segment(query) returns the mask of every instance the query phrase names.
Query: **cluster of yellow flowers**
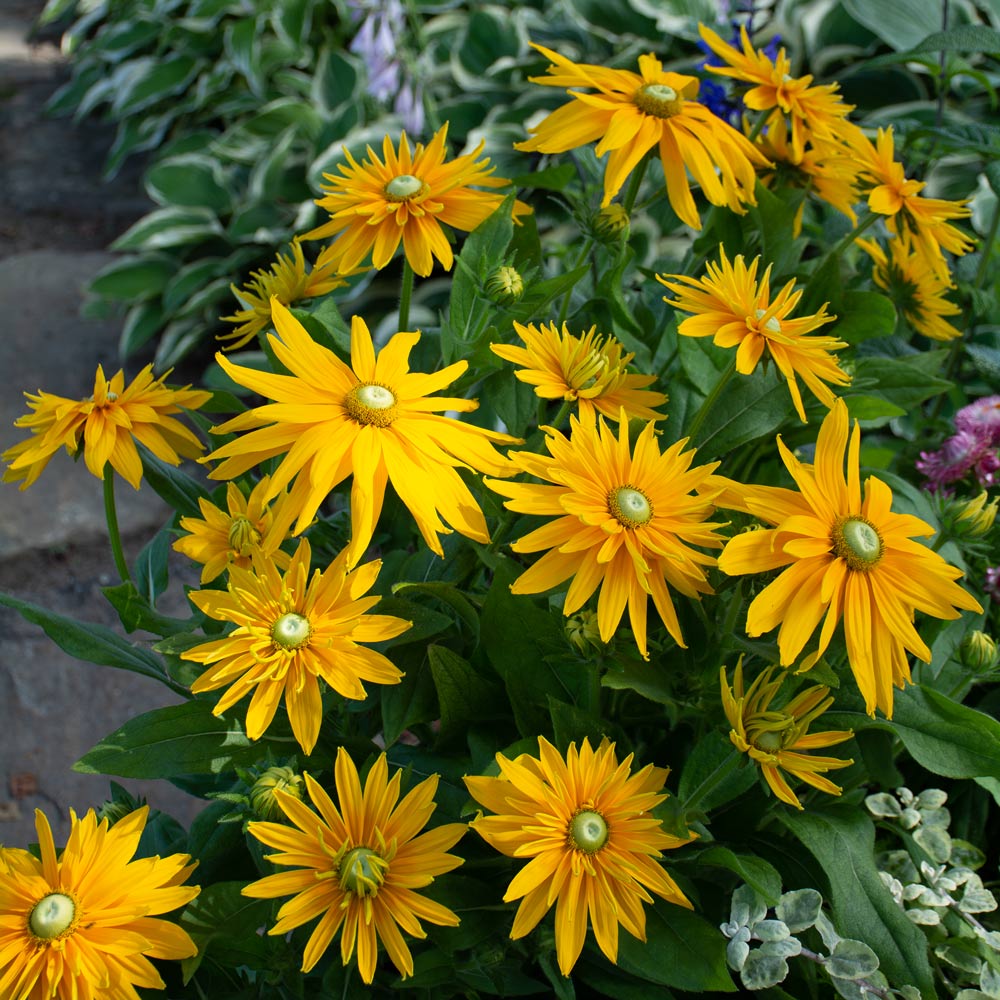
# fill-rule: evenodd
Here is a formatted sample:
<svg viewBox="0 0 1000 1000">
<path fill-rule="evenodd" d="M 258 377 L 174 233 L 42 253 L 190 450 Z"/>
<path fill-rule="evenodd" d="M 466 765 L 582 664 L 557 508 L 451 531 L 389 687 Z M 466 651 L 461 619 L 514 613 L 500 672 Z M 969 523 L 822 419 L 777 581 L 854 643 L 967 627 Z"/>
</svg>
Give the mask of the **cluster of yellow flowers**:
<svg viewBox="0 0 1000 1000">
<path fill-rule="evenodd" d="M 206 667 L 191 691 L 225 690 L 213 711 L 220 715 L 249 694 L 245 731 L 259 739 L 284 701 L 295 738 L 308 755 L 320 737 L 322 682 L 347 700 L 366 697 L 364 683 L 395 684 L 402 673 L 370 645 L 401 635 L 411 623 L 372 611 L 380 562 L 361 562 L 372 542 L 390 482 L 432 552 L 444 555 L 439 535 L 453 531 L 487 544 L 486 517 L 458 470 L 472 470 L 514 510 L 548 519 L 511 546 L 519 553 L 545 553 L 514 583 L 513 592 L 535 595 L 568 583 L 563 613 L 577 612 L 596 593 L 599 637 L 610 642 L 627 610 L 635 644 L 646 659 L 648 599 L 676 644 L 686 645 L 673 597 L 711 594 L 710 567 L 734 575 L 782 571 L 751 602 L 746 625 L 750 637 L 777 629 L 781 666 L 813 667 L 843 621 L 848 657 L 868 712 L 892 713 L 894 688 L 909 680 L 908 653 L 927 661 L 931 653 L 912 625 L 916 611 L 947 619 L 980 605 L 955 582 L 962 573 L 913 538 L 933 533 L 923 520 L 893 512 L 890 487 L 876 477 L 859 480 L 860 430 L 834 391 L 850 382 L 835 355 L 846 343 L 814 331 L 836 319 L 825 311 L 795 316 L 801 295 L 790 281 L 772 299 L 769 266 L 721 251 L 705 276 L 659 275 L 684 318 L 678 332 L 736 348 L 735 370 L 749 376 L 766 355 L 784 376 L 800 419 L 807 420 L 797 378 L 827 407 L 811 466 L 777 443 L 797 490 L 740 484 L 717 474 L 719 463 L 698 464 L 686 438 L 661 451 L 655 428 L 666 400 L 615 339 L 545 323 L 513 326 L 523 346 L 491 345 L 541 397 L 577 406 L 567 433 L 544 427 L 544 453 L 497 450 L 522 441 L 450 416 L 475 410 L 475 400 L 439 395 L 467 370 L 464 360 L 432 373 L 411 371 L 409 357 L 421 334 L 402 330 L 377 353 L 364 319 L 352 318 L 350 364 L 313 339 L 287 308 L 294 300 L 326 294 L 367 263 L 383 269 L 400 247 L 416 275 L 454 263 L 444 226 L 470 232 L 503 200 L 482 148 L 447 161 L 445 125 L 426 147 L 389 139 L 361 164 L 349 156 L 319 202 L 331 219 L 302 238 L 332 240 L 307 275 L 300 243 L 243 289 L 229 348 L 241 346 L 273 324 L 268 343 L 288 374 L 265 373 L 217 356 L 230 378 L 268 400 L 213 429 L 234 437 L 207 456 L 213 478 L 228 480 L 225 510 L 202 499 L 201 518 L 185 517 L 176 549 L 203 565 L 203 586 L 228 571 L 227 586 L 192 593 L 197 608 L 233 629 L 182 654 Z M 926 198 L 894 159 L 891 130 L 870 141 L 851 121 L 836 88 L 790 77 L 784 51 L 773 61 L 744 36 L 742 53 L 703 27 L 702 36 L 727 65 L 711 70 L 752 85 L 744 104 L 766 115 L 763 126 L 740 133 L 695 100 L 699 82 L 642 55 L 638 73 L 578 64 L 536 45 L 552 65 L 540 84 L 570 88 L 570 100 L 540 123 L 520 149 L 554 154 L 593 142 L 606 163 L 603 204 L 608 206 L 651 149 L 658 150 L 670 203 L 682 222 L 701 228 L 689 175 L 709 202 L 742 214 L 754 203 L 754 182 L 783 162 L 802 175 L 811 192 L 851 218 L 861 196 L 894 234 L 888 250 L 867 242 L 881 287 L 907 285 L 913 326 L 930 337 L 952 338 L 945 252 L 964 254 L 972 244 L 950 221 L 969 214 L 963 205 Z M 616 960 L 619 925 L 642 939 L 649 892 L 688 907 L 683 891 L 653 859 L 687 841 L 668 835 L 649 812 L 664 799 L 665 769 L 616 761 L 613 744 L 571 746 L 565 759 L 541 737 L 537 756 L 497 757 L 500 776 L 466 778 L 469 793 L 492 814 L 470 824 L 496 850 L 528 861 L 503 898 L 520 901 L 510 936 L 522 937 L 556 904 L 557 964 L 568 975 L 580 953 L 589 924 L 603 953 Z M 462 861 L 449 853 L 467 827 L 453 823 L 421 833 L 434 808 L 435 776 L 400 798 L 400 774 L 389 777 L 384 754 L 371 768 L 363 791 L 351 757 L 341 749 L 335 775 L 339 805 L 308 775 L 305 785 L 318 814 L 286 791 L 273 794 L 292 826 L 262 821 L 249 828 L 289 870 L 254 882 L 245 893 L 267 898 L 291 895 L 269 933 L 282 934 L 318 917 L 302 965 L 312 969 L 338 932 L 345 965 L 356 951 L 363 980 L 372 982 L 379 940 L 404 977 L 414 966 L 402 934 L 424 937 L 420 921 L 454 926 L 458 916 L 416 892 Z M 192 942 L 176 925 L 147 916 L 176 908 L 197 892 L 181 887 L 188 859 L 176 855 L 127 874 L 145 813 L 109 827 L 91 814 L 78 822 L 59 861 L 40 817 L 41 862 L 21 851 L 0 858 L 0 996 L 91 996 L 85 981 L 116 997 L 161 984 L 145 958 L 192 955 Z M 127 388 L 121 371 L 108 383 L 99 368 L 93 397 L 81 402 L 40 393 L 29 397 L 34 413 L 17 421 L 34 435 L 6 452 L 7 478 L 32 483 L 58 448 L 83 452 L 90 471 L 103 477 L 108 463 L 135 487 L 142 476 L 136 440 L 167 463 L 202 452 L 198 440 L 169 414 L 203 405 L 209 393 L 169 389 L 147 369 Z M 769 709 L 781 683 L 767 670 L 744 691 L 741 665 L 731 690 L 723 670 L 721 693 L 734 744 L 756 761 L 777 797 L 802 808 L 782 770 L 826 792 L 840 792 L 821 772 L 850 763 L 805 752 L 848 739 L 849 732 L 807 733 L 829 702 L 825 687 L 807 688 L 778 712 Z M 309 541 L 286 553 L 281 545 L 310 526 L 327 496 L 350 476 L 350 544 L 324 569 L 312 569 Z M 745 511 L 768 527 L 726 539 L 717 509 Z M 245 491 L 240 478 L 273 458 L 273 471 Z M 111 867 L 90 878 L 100 855 Z M 643 423 L 632 443 L 628 422 Z M 798 660 L 819 627 L 815 648 Z"/>
</svg>

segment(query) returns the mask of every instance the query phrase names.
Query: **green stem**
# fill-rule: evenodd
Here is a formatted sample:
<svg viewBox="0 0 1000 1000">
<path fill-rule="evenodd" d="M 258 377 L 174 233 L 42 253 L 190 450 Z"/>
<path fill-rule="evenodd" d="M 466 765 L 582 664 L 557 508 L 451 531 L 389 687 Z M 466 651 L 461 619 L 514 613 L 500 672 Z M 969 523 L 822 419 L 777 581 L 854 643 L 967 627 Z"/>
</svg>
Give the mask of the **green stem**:
<svg viewBox="0 0 1000 1000">
<path fill-rule="evenodd" d="M 736 370 L 736 360 L 735 356 L 724 371 L 720 375 L 718 380 L 713 388 L 701 405 L 687 429 L 687 436 L 692 443 L 708 415 L 717 402 L 726 386 L 731 379 Z"/>
<path fill-rule="evenodd" d="M 760 134 L 769 116 L 761 113 L 758 117 L 750 133 L 747 137 L 749 142 L 753 144 Z"/>
<path fill-rule="evenodd" d="M 601 697 L 602 693 L 601 680 L 601 666 L 599 661 L 592 661 L 588 668 L 588 689 L 587 694 L 588 700 L 587 709 L 590 714 L 597 718 L 601 718 Z"/>
<path fill-rule="evenodd" d="M 684 813 L 689 814 L 694 811 L 703 799 L 731 775 L 744 762 L 744 755 L 734 747 L 728 757 L 705 778 L 683 804 Z"/>
<path fill-rule="evenodd" d="M 832 258 L 838 256 L 881 217 L 878 213 L 868 211 L 862 217 L 856 226 L 836 244 L 824 257 L 813 273 L 817 273 L 826 262 Z"/>
<path fill-rule="evenodd" d="M 410 306 L 414 284 L 414 273 L 408 261 L 404 256 L 401 284 L 398 320 L 398 330 L 403 331 L 408 331 Z"/>
<path fill-rule="evenodd" d="M 559 431 L 563 422 L 573 407 L 575 402 L 574 400 L 563 400 L 563 401 L 552 422 L 548 425 Z"/>
<path fill-rule="evenodd" d="M 631 214 L 651 157 L 651 153 L 647 153 L 636 167 L 632 173 L 623 203 L 623 207 L 627 215 Z"/>
<path fill-rule="evenodd" d="M 124 555 L 117 516 L 114 493 L 114 471 L 110 463 L 106 463 L 104 471 L 103 488 L 105 513 L 113 556 L 118 573 L 122 582 L 130 582 L 131 578 Z"/>
<path fill-rule="evenodd" d="M 570 288 L 566 293 L 563 299 L 556 325 L 560 331 L 567 318 L 572 296 L 573 288 Z M 580 255 L 574 264 L 571 270 L 575 270 L 581 266 L 591 251 L 593 243 L 591 239 L 587 238 L 584 242 Z"/>
</svg>

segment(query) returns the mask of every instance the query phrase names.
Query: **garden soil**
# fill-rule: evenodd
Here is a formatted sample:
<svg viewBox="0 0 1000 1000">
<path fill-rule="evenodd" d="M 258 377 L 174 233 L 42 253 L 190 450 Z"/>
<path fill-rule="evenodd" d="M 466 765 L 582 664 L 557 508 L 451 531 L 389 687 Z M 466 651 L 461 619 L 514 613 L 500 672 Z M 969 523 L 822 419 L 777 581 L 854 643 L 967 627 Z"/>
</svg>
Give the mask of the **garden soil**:
<svg viewBox="0 0 1000 1000">
<path fill-rule="evenodd" d="M 68 74 L 55 34 L 33 31 L 41 0 L 0 0 L 0 317 L 0 450 L 25 437 L 12 422 L 27 411 L 23 393 L 39 389 L 80 399 L 91 393 L 97 363 L 110 375 L 120 367 L 117 348 L 121 319 L 82 313 L 87 282 L 112 259 L 104 248 L 150 207 L 141 188 L 141 163 L 131 161 L 111 183 L 102 179 L 103 160 L 113 139 L 112 126 L 47 117 L 43 107 Z M 34 809 L 43 808 L 52 823 L 57 844 L 66 842 L 70 807 L 81 813 L 109 796 L 108 777 L 74 772 L 73 764 L 105 736 L 134 716 L 178 699 L 154 681 L 127 672 L 80 662 L 66 655 L 38 628 L 7 608 L 0 608 L 0 844 L 23 846 L 34 841 Z M 0 484 L 0 591 L 71 618 L 98 623 L 122 631 L 100 589 L 117 581 L 104 526 L 102 485 L 83 465 L 60 453 L 28 491 Z M 131 559 L 170 513 L 148 486 L 137 492 L 118 480 L 119 509 L 127 558 Z M 187 824 L 200 804 L 165 782 L 119 780 L 125 788 Z M 197 585 L 197 568 L 178 562 L 160 609 L 169 614 L 183 614 L 183 584 Z M 147 359 L 130 359 L 127 373 L 130 378 Z"/>
</svg>

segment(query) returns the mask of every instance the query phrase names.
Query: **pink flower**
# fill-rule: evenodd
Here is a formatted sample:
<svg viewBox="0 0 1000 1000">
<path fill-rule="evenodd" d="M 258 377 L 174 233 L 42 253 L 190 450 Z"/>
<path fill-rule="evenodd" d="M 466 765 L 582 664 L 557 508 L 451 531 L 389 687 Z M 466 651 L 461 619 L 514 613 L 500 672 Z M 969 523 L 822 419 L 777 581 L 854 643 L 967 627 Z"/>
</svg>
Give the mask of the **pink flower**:
<svg viewBox="0 0 1000 1000">
<path fill-rule="evenodd" d="M 1000 394 L 978 399 L 959 410 L 955 417 L 955 426 L 958 431 L 968 431 L 988 440 L 993 447 L 1000 445 Z"/>
<path fill-rule="evenodd" d="M 924 487 L 934 492 L 948 484 L 964 478 L 969 472 L 975 469 L 979 480 L 985 485 L 991 485 L 995 478 L 993 474 L 1000 464 L 990 437 L 971 430 L 960 429 L 951 437 L 947 439 L 940 451 L 922 452 L 915 466 L 928 480 Z"/>
</svg>

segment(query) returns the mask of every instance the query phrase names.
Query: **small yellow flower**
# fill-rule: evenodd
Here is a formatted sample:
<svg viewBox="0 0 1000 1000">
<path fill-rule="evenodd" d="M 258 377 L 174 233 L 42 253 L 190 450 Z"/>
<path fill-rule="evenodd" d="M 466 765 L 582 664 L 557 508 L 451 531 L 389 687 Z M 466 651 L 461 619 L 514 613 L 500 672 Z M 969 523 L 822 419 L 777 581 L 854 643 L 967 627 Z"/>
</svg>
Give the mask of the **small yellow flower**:
<svg viewBox="0 0 1000 1000">
<path fill-rule="evenodd" d="M 315 203 L 330 213 L 330 220 L 302 236 L 306 239 L 337 238 L 327 249 L 329 263 L 345 274 L 372 255 L 372 265 L 379 271 L 388 265 L 402 241 L 405 256 L 416 275 L 430 275 L 435 257 L 445 270 L 452 269 L 453 253 L 444 227 L 470 232 L 492 214 L 502 202 L 504 196 L 476 189 L 507 187 L 511 182 L 494 175 L 488 158 L 479 159 L 485 140 L 471 153 L 446 162 L 445 145 L 448 127 L 446 122 L 426 147 L 418 143 L 412 153 L 405 133 L 401 134 L 398 153 L 388 135 L 384 137 L 382 159 L 368 146 L 368 158 L 360 166 L 345 147 L 348 166 L 338 165 L 341 176 L 324 173 L 326 195 Z M 531 210 L 519 201 L 514 208 L 515 219 Z"/>
<path fill-rule="evenodd" d="M 962 336 L 961 331 L 944 318 L 960 314 L 959 306 L 945 298 L 946 292 L 953 286 L 945 271 L 943 275 L 939 267 L 931 265 L 924 253 L 913 250 L 906 239 L 897 237 L 887 241 L 888 252 L 875 241 L 858 239 L 856 244 L 872 257 L 874 263 L 872 275 L 874 282 L 891 296 L 909 324 L 915 331 L 935 340 L 946 341 Z"/>
<path fill-rule="evenodd" d="M 642 656 L 647 659 L 647 611 L 650 598 L 663 624 L 679 646 L 686 647 L 670 590 L 694 599 L 712 591 L 705 572 L 716 558 L 693 547 L 721 548 L 720 524 L 707 521 L 715 511 L 711 500 L 719 490 L 712 474 L 718 463 L 694 467 L 695 450 L 686 450 L 686 438 L 661 453 L 655 437 L 655 423 L 648 422 L 631 449 L 626 419 L 620 422 L 617 437 L 602 418 L 590 423 L 570 417 L 570 438 L 549 427 L 546 442 L 549 455 L 513 452 L 512 462 L 542 483 L 486 482 L 493 490 L 509 498 L 504 506 L 517 512 L 548 516 L 548 522 L 512 544 L 514 552 L 548 551 L 511 585 L 511 593 L 538 594 L 570 581 L 562 609 L 566 616 L 574 614 L 600 587 L 597 609 L 600 637 L 605 644 L 611 640 L 627 607 L 635 641 Z"/>
<path fill-rule="evenodd" d="M 863 494 L 859 469 L 860 431 L 856 421 L 851 433 L 846 403 L 838 399 L 820 427 L 813 466 L 803 465 L 777 437 L 780 454 L 799 491 L 780 487 L 743 485 L 729 489 L 715 501 L 720 506 L 744 510 L 771 527 L 730 538 L 717 563 L 728 575 L 757 574 L 781 569 L 781 574 L 756 595 L 748 610 L 746 630 L 752 638 L 777 628 L 781 666 L 793 665 L 822 620 L 818 644 L 798 668 L 807 671 L 824 654 L 839 623 L 843 620 L 848 660 L 870 716 L 878 708 L 891 719 L 894 686 L 901 687 L 911 678 L 907 652 L 929 663 L 932 652 L 913 627 L 915 610 L 948 620 L 959 618 L 961 609 L 981 611 L 979 603 L 955 582 L 963 573 L 913 537 L 934 535 L 931 526 L 914 516 L 892 512 L 892 491 L 880 478 L 869 476 Z"/>
<path fill-rule="evenodd" d="M 295 514 L 289 507 L 286 493 L 282 493 L 270 504 L 264 502 L 270 487 L 270 477 L 263 476 L 246 498 L 234 482 L 227 483 L 227 511 L 223 510 L 201 497 L 198 502 L 203 518 L 182 517 L 178 526 L 188 534 L 173 542 L 173 548 L 203 566 L 200 583 L 204 585 L 215 579 L 231 565 L 246 569 L 250 567 L 253 553 L 257 551 L 270 558 L 282 569 L 287 568 L 290 557 L 279 548 L 286 536 Z"/>
<path fill-rule="evenodd" d="M 515 940 L 529 933 L 555 903 L 555 933 L 558 966 L 568 977 L 583 948 L 589 922 L 600 948 L 610 961 L 617 962 L 619 924 L 637 939 L 645 940 L 645 903 L 653 903 L 650 892 L 687 909 L 692 906 L 671 876 L 657 862 L 665 851 L 690 842 L 666 833 L 651 811 L 668 797 L 663 788 L 669 770 L 648 765 L 632 775 L 632 754 L 618 764 L 613 743 L 605 740 L 595 752 L 585 738 L 579 750 L 572 742 L 565 758 L 541 736 L 538 757 L 522 754 L 512 761 L 498 752 L 499 777 L 468 776 L 464 780 L 471 796 L 496 815 L 478 817 L 469 825 L 492 846 L 506 856 L 529 860 L 509 884 L 503 901 L 520 900 L 510 936 Z"/>
<path fill-rule="evenodd" d="M 518 380 L 534 386 L 536 395 L 542 398 L 576 401 L 582 418 L 592 420 L 597 412 L 617 421 L 622 409 L 628 418 L 653 420 L 664 419 L 653 408 L 666 402 L 667 396 L 645 388 L 656 381 L 655 377 L 628 373 L 627 368 L 635 354 L 624 353 L 622 345 L 613 337 L 598 334 L 596 326 L 578 336 L 571 334 L 565 322 L 560 333 L 554 323 L 526 326 L 514 321 L 513 327 L 526 346 L 490 344 L 493 353 L 522 367 L 514 373 Z"/>
<path fill-rule="evenodd" d="M 340 931 L 340 953 L 345 967 L 351 960 L 357 944 L 357 963 L 363 981 L 370 984 L 374 978 L 379 940 L 403 979 L 413 975 L 413 958 L 400 930 L 419 938 L 425 937 L 420 920 L 440 926 L 457 926 L 460 920 L 452 911 L 416 892 L 430 885 L 437 876 L 461 866 L 463 859 L 447 853 L 467 831 L 464 823 L 446 824 L 421 833 L 434 810 L 438 776 L 434 775 L 419 783 L 399 802 L 401 773 L 398 769 L 390 781 L 384 752 L 369 770 L 363 792 L 355 765 L 342 746 L 338 751 L 335 774 L 339 810 L 325 790 L 307 773 L 305 779 L 309 796 L 318 813 L 294 797 L 277 790 L 273 796 L 292 825 L 255 821 L 247 828 L 256 839 L 280 852 L 266 856 L 270 862 L 291 868 L 248 885 L 242 891 L 245 896 L 269 899 L 292 895 L 279 909 L 277 922 L 267 933 L 280 936 L 319 917 L 304 949 L 302 971 L 311 971 Z"/>
<path fill-rule="evenodd" d="M 269 344 L 290 375 L 267 373 L 235 365 L 220 354 L 216 359 L 231 378 L 274 402 L 243 413 L 216 429 L 218 433 L 250 431 L 213 452 L 209 460 L 224 460 L 211 474 L 213 478 L 233 478 L 271 457 L 284 456 L 271 478 L 268 496 L 276 496 L 294 479 L 287 502 L 297 517 L 295 533 L 304 531 L 329 493 L 352 473 L 350 566 L 360 561 L 373 537 L 389 481 L 414 518 L 431 551 L 443 557 L 439 533 L 450 533 L 443 520 L 464 535 L 486 544 L 490 537 L 479 504 L 456 470 L 463 467 L 504 477 L 515 470 L 493 445 L 520 443 L 518 439 L 445 416 L 435 411 L 471 412 L 479 406 L 475 400 L 432 395 L 455 381 L 469 366 L 464 360 L 433 373 L 410 372 L 408 356 L 421 337 L 418 332 L 398 332 L 376 356 L 369 330 L 360 316 L 352 318 L 350 367 L 312 338 L 288 310 L 275 301 L 272 305 L 279 338 L 269 334 Z"/>
<path fill-rule="evenodd" d="M 790 120 L 792 148 L 797 161 L 802 159 L 807 141 L 811 138 L 834 138 L 853 106 L 844 104 L 838 93 L 838 84 L 812 85 L 813 76 L 793 77 L 790 73 L 791 65 L 783 47 L 774 61 L 762 50 L 754 50 L 745 27 L 740 27 L 742 51 L 727 43 L 716 33 L 702 24 L 699 28 L 702 40 L 728 64 L 724 66 L 706 65 L 710 72 L 756 85 L 743 96 L 745 107 L 762 112 L 773 111 L 767 120 L 768 127 L 773 127 L 783 114 Z"/>
<path fill-rule="evenodd" d="M 972 211 L 962 202 L 922 197 L 922 192 L 927 183 L 905 178 L 903 164 L 895 161 L 893 129 L 878 129 L 876 144 L 867 139 L 858 145 L 860 171 L 867 182 L 869 207 L 871 211 L 886 216 L 886 227 L 922 258 L 928 267 L 938 273 L 942 279 L 948 280 L 948 266 L 942 254 L 944 249 L 960 257 L 974 248 L 971 238 L 951 224 L 952 220 L 968 218 Z"/>
<path fill-rule="evenodd" d="M 758 765 L 769 787 L 779 799 L 799 809 L 804 808 L 784 777 L 784 772 L 832 795 L 840 795 L 842 789 L 823 776 L 824 772 L 849 766 L 854 760 L 814 756 L 807 751 L 841 743 L 853 737 L 853 731 L 828 731 L 809 734 L 809 726 L 827 710 L 834 700 L 825 686 L 810 686 L 780 708 L 771 706 L 787 676 L 783 670 L 775 679 L 776 667 L 769 667 L 744 691 L 742 656 L 736 668 L 732 690 L 728 685 L 725 666 L 719 670 L 723 709 L 732 728 L 729 735 L 732 743 Z"/>
<path fill-rule="evenodd" d="M 218 716 L 252 692 L 246 715 L 246 734 L 258 740 L 270 725 L 283 698 L 295 739 L 308 755 L 316 744 L 323 715 L 321 680 L 344 698 L 360 700 L 368 695 L 362 681 L 384 684 L 398 684 L 403 674 L 382 654 L 360 644 L 392 639 L 411 627 L 411 623 L 395 617 L 367 613 L 379 602 L 378 596 L 364 597 L 376 580 L 382 562 L 373 561 L 348 572 L 346 549 L 322 571 L 316 569 L 310 579 L 310 542 L 303 538 L 283 576 L 273 561 L 255 553 L 252 570 L 230 567 L 228 591 L 210 590 L 190 592 L 189 599 L 207 616 L 238 626 L 226 635 L 183 652 L 182 659 L 211 665 L 190 687 L 194 694 L 229 686 L 212 711 Z"/>
<path fill-rule="evenodd" d="M 772 300 L 769 286 L 770 264 L 758 282 L 759 255 L 748 268 L 741 254 L 731 264 L 721 245 L 719 263 L 708 262 L 706 276 L 697 280 L 681 274 L 656 276 L 658 281 L 678 296 L 678 300 L 664 299 L 671 307 L 694 314 L 680 323 L 678 330 L 681 335 L 698 337 L 711 336 L 719 347 L 737 347 L 736 370 L 743 375 L 751 374 L 766 351 L 786 380 L 796 411 L 804 423 L 806 418 L 797 380 L 799 376 L 826 407 L 832 406 L 836 397 L 826 383 L 844 387 L 850 380 L 832 353 L 848 345 L 835 337 L 810 335 L 815 329 L 837 318 L 826 313 L 826 303 L 814 314 L 798 317 L 791 315 L 803 294 L 794 290 L 795 280 L 790 280 Z"/>
<path fill-rule="evenodd" d="M 221 317 L 223 322 L 239 324 L 236 329 L 219 335 L 215 338 L 225 342 L 224 350 L 236 350 L 251 342 L 258 334 L 273 324 L 271 313 L 271 297 L 287 307 L 300 300 L 323 296 L 333 290 L 348 285 L 344 275 L 338 274 L 334 257 L 329 247 L 322 251 L 311 270 L 307 272 L 300 239 L 296 238 L 291 242 L 291 255 L 277 254 L 277 260 L 268 268 L 251 273 L 251 278 L 242 288 L 232 285 L 231 290 L 244 307 L 233 315 Z M 349 273 L 356 274 L 358 269 Z"/>
<path fill-rule="evenodd" d="M 530 78 L 536 84 L 569 88 L 570 101 L 549 115 L 532 130 L 532 139 L 514 145 L 518 150 L 557 154 L 600 140 L 594 151 L 599 158 L 610 152 L 605 170 L 602 207 L 608 205 L 649 150 L 658 148 L 670 203 L 680 220 L 695 229 L 701 229 L 700 217 L 691 193 L 688 171 L 711 204 L 727 206 L 733 211 L 744 215 L 747 204 L 754 204 L 755 168 L 767 162 L 747 138 L 695 100 L 700 83 L 695 77 L 664 71 L 661 62 L 651 54 L 639 56 L 639 73 L 576 63 L 543 46 L 531 45 L 551 61 L 547 76 Z"/>
<path fill-rule="evenodd" d="M 171 389 L 162 383 L 169 373 L 154 380 L 151 365 L 145 367 L 127 387 L 121 369 L 109 381 L 98 364 L 93 395 L 83 400 L 75 400 L 40 391 L 36 394 L 24 393 L 33 412 L 17 419 L 14 426 L 29 428 L 33 436 L 6 450 L 0 457 L 9 464 L 2 481 L 23 481 L 20 488 L 24 490 L 35 482 L 54 454 L 63 446 L 70 455 L 75 455 L 83 442 L 85 464 L 94 476 L 103 478 L 107 463 L 137 490 L 141 484 L 142 464 L 136 442 L 146 447 L 160 460 L 178 466 L 182 457 L 193 458 L 201 454 L 203 446 L 194 434 L 172 416 L 184 409 L 197 409 L 211 398 L 212 393 L 189 388 Z"/>
<path fill-rule="evenodd" d="M 198 950 L 189 935 L 177 924 L 159 917 L 189 903 L 199 892 L 199 887 L 182 885 L 195 868 L 188 854 L 134 858 L 149 812 L 144 805 L 111 826 L 91 810 L 81 819 L 70 809 L 71 832 L 64 850 L 57 854 L 48 820 L 39 809 L 35 813 L 40 859 L 22 851 L 0 863 L 0 996 L 8 1000 L 103 1000 L 137 998 L 136 988 L 162 990 L 166 986 L 150 958 L 175 960 L 194 956 Z"/>
</svg>

